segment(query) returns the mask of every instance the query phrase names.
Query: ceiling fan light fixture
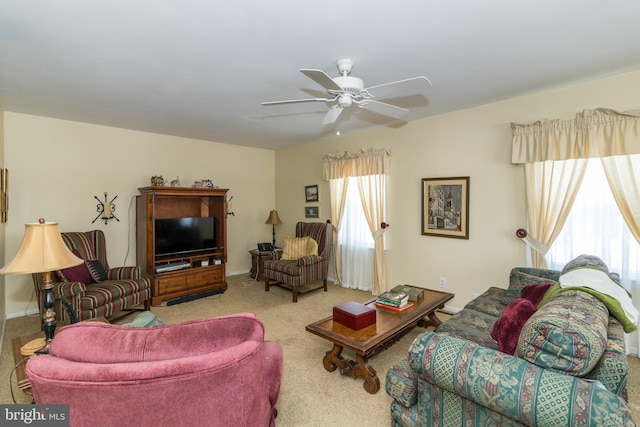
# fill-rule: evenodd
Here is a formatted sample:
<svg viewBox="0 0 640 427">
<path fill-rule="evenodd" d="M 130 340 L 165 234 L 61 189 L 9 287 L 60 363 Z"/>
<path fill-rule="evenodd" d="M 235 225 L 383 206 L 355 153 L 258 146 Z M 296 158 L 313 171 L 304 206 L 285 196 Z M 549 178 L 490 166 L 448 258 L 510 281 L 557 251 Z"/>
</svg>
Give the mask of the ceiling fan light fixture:
<svg viewBox="0 0 640 427">
<path fill-rule="evenodd" d="M 346 108 L 352 105 L 353 101 L 352 95 L 346 94 L 344 95 L 339 96 L 338 101 L 338 105 L 342 108 Z"/>
<path fill-rule="evenodd" d="M 355 104 L 362 109 L 368 110 L 376 114 L 399 120 L 408 113 L 408 109 L 376 100 L 374 94 L 370 93 L 371 90 L 419 80 L 431 84 L 425 76 L 420 76 L 381 84 L 365 88 L 363 80 L 349 75 L 353 66 L 353 61 L 349 59 L 342 59 L 336 62 L 341 75 L 333 78 L 321 70 L 315 69 L 299 69 L 303 74 L 323 87 L 330 96 L 326 98 L 310 98 L 263 102 L 262 105 L 268 105 L 309 102 L 319 101 L 335 103 L 331 107 L 320 123 L 324 126 L 335 123 L 341 115 L 341 112 Z"/>
<path fill-rule="evenodd" d="M 364 83 L 362 79 L 356 77 L 348 76 L 340 76 L 332 79 L 334 82 L 342 88 L 342 91 L 355 94 L 359 94 L 364 88 Z"/>
</svg>

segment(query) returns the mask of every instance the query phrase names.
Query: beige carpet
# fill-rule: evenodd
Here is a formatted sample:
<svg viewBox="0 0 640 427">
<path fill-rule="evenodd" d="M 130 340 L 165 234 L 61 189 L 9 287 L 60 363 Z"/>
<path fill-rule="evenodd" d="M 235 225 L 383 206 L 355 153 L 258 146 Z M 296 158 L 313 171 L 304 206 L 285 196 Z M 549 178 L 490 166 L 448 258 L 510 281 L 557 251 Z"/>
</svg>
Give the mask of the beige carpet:
<svg viewBox="0 0 640 427">
<path fill-rule="evenodd" d="M 422 330 L 416 328 L 391 347 L 370 359 L 370 363 L 377 372 L 381 383 L 381 390 L 375 395 L 368 394 L 363 387 L 363 380 L 344 376 L 336 372 L 329 373 L 323 368 L 322 357 L 331 347 L 331 343 L 305 331 L 305 325 L 330 315 L 333 306 L 348 301 L 365 301 L 371 297 L 368 293 L 329 285 L 329 292 L 318 291 L 300 296 L 297 304 L 291 302 L 292 292 L 276 287 L 265 293 L 261 282 L 254 282 L 245 275 L 228 277 L 229 289 L 223 294 L 168 307 L 153 307 L 152 311 L 167 323 L 174 323 L 188 320 L 241 312 L 253 312 L 265 323 L 266 338 L 280 342 L 284 351 L 284 372 L 278 406 L 277 426 L 390 426 L 390 399 L 384 390 L 384 378 L 389 367 L 404 357 L 412 341 Z M 39 319 L 34 316 L 7 320 L 2 356 L 2 366 L 0 370 L 0 403 L 13 403 L 8 385 L 13 359 L 10 339 L 39 330 Z M 629 395 L 635 420 L 640 420 L 640 359 L 630 357 L 631 375 L 629 383 Z M 16 395 L 18 403 L 28 403 L 26 397 L 17 390 Z"/>
</svg>

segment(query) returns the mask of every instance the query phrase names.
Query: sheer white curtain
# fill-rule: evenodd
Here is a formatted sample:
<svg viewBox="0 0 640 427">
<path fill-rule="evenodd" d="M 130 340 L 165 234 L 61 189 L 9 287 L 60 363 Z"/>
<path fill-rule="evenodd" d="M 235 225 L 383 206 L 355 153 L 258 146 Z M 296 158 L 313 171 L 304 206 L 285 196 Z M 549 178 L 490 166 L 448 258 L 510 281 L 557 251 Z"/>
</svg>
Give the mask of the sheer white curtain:
<svg viewBox="0 0 640 427">
<path fill-rule="evenodd" d="M 323 179 L 330 181 L 355 178 L 361 199 L 360 208 L 363 213 L 362 219 L 357 219 L 358 223 L 368 227 L 370 235 L 374 242 L 373 261 L 372 291 L 375 296 L 386 290 L 386 278 L 384 238 L 384 234 L 387 229 L 383 226 L 385 211 L 386 188 L 384 176 L 390 172 L 390 150 L 365 148 L 356 153 L 326 154 L 323 159 Z M 332 224 L 335 218 L 338 223 L 338 245 L 341 245 L 337 253 L 345 250 L 345 246 L 341 240 L 341 230 L 350 227 L 345 224 L 345 213 L 341 214 L 340 199 L 339 195 L 333 191 L 353 187 L 347 181 L 346 185 L 331 185 L 332 193 L 331 198 Z M 345 275 L 340 271 L 340 267 L 345 268 L 345 258 L 341 257 L 342 267 L 336 262 L 336 276 L 343 278 L 345 284 Z M 362 264 L 353 267 L 360 275 L 364 270 L 371 271 L 368 266 Z"/>
<path fill-rule="evenodd" d="M 342 219 L 344 212 L 347 198 L 348 178 L 339 178 L 335 179 L 330 179 L 330 193 L 331 219 L 333 227 L 334 269 L 335 276 L 334 283 L 342 285 L 342 257 L 341 246 L 339 243 L 338 232 L 341 228 Z"/>
<path fill-rule="evenodd" d="M 570 210 L 584 175 L 587 159 L 570 159 L 562 161 L 550 161 L 530 163 L 525 163 L 525 183 L 527 199 L 527 217 L 529 232 L 540 245 L 531 254 L 533 267 L 540 268 L 547 268 L 547 263 L 544 257 L 545 253 L 544 249 L 550 246 L 560 232 Z"/>
<path fill-rule="evenodd" d="M 593 254 L 605 260 L 610 271 L 620 274 L 621 285 L 630 292 L 635 306 L 640 308 L 640 246 L 632 234 L 617 206 L 606 178 L 600 159 L 590 159 L 582 184 L 562 230 L 546 255 L 547 263 L 551 269 L 562 270 L 565 264 L 581 254 Z M 627 334 L 627 353 L 639 354 L 640 331 Z"/>
<path fill-rule="evenodd" d="M 374 254 L 374 241 L 366 219 L 360 198 L 359 190 L 354 178 L 347 178 L 351 183 L 347 185 L 346 200 L 338 236 L 340 245 L 342 272 L 342 286 L 347 288 L 371 291 L 373 290 Z"/>
<path fill-rule="evenodd" d="M 384 233 L 386 229 L 383 225 L 386 214 L 386 174 L 373 174 L 357 177 L 359 191 L 365 218 L 372 236 L 374 245 L 373 295 L 378 295 L 386 291 L 386 260 L 384 255 L 385 249 Z"/>
<path fill-rule="evenodd" d="M 621 283 L 632 295 L 634 305 L 640 309 L 639 290 L 640 286 L 638 250 L 640 239 L 640 185 L 637 178 L 640 172 L 640 111 L 619 112 L 609 109 L 599 108 L 578 113 L 573 121 L 546 120 L 527 125 L 513 124 L 512 163 L 525 165 L 525 182 L 539 182 L 543 184 L 534 188 L 527 184 L 527 198 L 528 220 L 536 222 L 537 216 L 548 218 L 547 229 L 561 230 L 557 237 L 548 239 L 548 234 L 542 230 L 535 229 L 530 238 L 543 241 L 542 250 L 543 260 L 550 268 L 561 269 L 565 263 L 583 253 L 596 255 L 603 259 L 611 270 L 621 275 Z M 579 195 L 572 201 L 574 191 L 567 192 L 564 200 L 560 199 L 550 204 L 546 202 L 549 192 L 555 191 L 552 184 L 545 184 L 545 169 L 531 166 L 539 164 L 563 165 L 568 162 L 584 162 L 588 159 L 588 170 L 581 184 L 579 179 L 574 179 L 574 188 L 580 187 Z M 628 335 L 627 351 L 638 354 L 639 331 Z M 550 210 L 559 209 L 562 204 L 569 215 L 554 215 Z M 533 258 L 534 266 L 542 260 L 539 255 Z M 534 250 L 541 250 L 532 244 Z"/>
</svg>

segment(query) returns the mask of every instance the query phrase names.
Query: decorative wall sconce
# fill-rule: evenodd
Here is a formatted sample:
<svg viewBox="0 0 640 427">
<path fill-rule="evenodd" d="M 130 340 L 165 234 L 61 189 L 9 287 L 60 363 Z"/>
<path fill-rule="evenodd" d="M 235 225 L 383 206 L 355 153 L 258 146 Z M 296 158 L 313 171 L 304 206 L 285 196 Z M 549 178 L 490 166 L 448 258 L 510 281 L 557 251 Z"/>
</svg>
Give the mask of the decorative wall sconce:
<svg viewBox="0 0 640 427">
<path fill-rule="evenodd" d="M 102 201 L 96 196 L 93 197 L 98 201 L 97 210 L 99 213 L 97 217 L 91 222 L 94 223 L 99 219 L 104 220 L 105 224 L 108 224 L 108 219 L 116 219 L 119 223 L 119 219 L 112 213 L 116 209 L 115 207 L 114 200 L 118 197 L 117 195 L 110 201 L 108 201 L 107 192 L 104 192 L 104 201 Z"/>
<path fill-rule="evenodd" d="M 232 195 L 226 203 L 227 212 L 227 216 L 232 215 L 230 216 L 235 216 L 235 215 L 231 201 L 233 198 L 233 196 Z"/>
</svg>

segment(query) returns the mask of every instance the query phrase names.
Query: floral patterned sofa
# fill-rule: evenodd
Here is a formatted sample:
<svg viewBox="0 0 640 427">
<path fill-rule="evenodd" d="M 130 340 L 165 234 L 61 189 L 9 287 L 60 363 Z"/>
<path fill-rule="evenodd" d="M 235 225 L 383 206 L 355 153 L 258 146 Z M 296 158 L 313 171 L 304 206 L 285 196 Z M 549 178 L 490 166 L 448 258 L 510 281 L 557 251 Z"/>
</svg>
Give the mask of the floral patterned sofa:
<svg viewBox="0 0 640 427">
<path fill-rule="evenodd" d="M 501 344 L 492 338 L 498 323 L 511 306 L 527 292 L 543 286 L 548 294 L 558 283 L 561 271 L 525 268 L 513 268 L 508 289 L 493 287 L 472 301 L 433 332 L 423 333 L 412 342 L 407 359 L 395 364 L 386 374 L 386 391 L 393 399 L 391 408 L 392 426 L 513 426 L 518 425 L 541 426 L 591 426 L 598 425 L 635 426 L 627 404 L 628 366 L 625 351 L 623 326 L 593 294 L 575 289 L 564 290 L 542 305 L 540 298 L 527 319 L 505 325 L 506 331 L 517 334 L 514 355 L 500 351 Z"/>
</svg>

